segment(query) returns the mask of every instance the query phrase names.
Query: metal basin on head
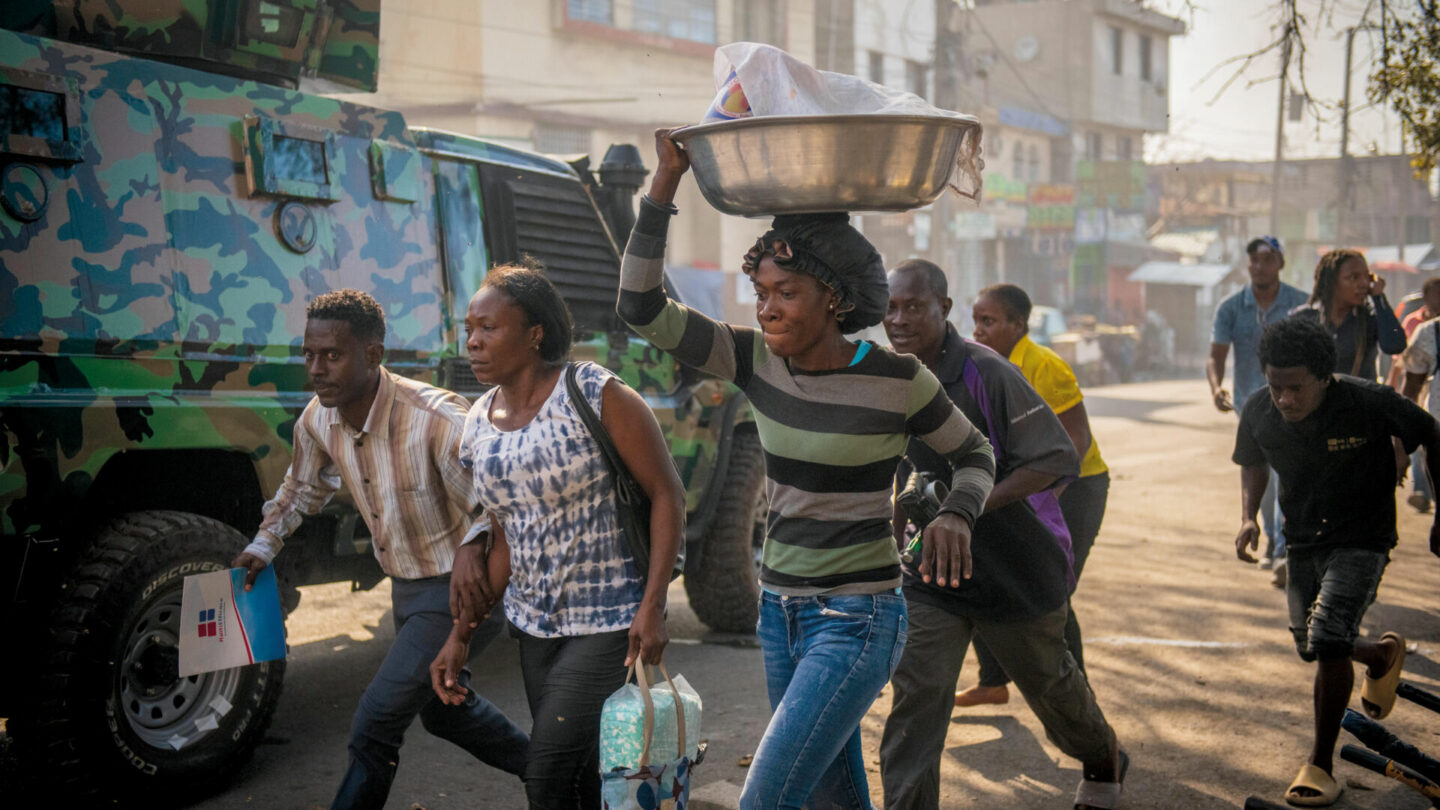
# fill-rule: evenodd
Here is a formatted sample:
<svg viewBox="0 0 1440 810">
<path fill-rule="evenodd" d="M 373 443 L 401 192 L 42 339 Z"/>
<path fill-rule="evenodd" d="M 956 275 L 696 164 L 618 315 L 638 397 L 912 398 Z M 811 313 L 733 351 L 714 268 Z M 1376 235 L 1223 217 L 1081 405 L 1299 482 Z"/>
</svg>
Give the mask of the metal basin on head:
<svg viewBox="0 0 1440 810">
<path fill-rule="evenodd" d="M 755 217 L 779 214 L 842 211 L 905 211 L 930 204 L 944 191 L 962 151 L 973 148 L 968 141 L 979 136 L 980 126 L 975 118 L 908 115 L 858 114 L 848 115 L 762 116 L 680 128 L 671 136 L 689 153 L 693 173 L 705 199 L 721 213 Z"/>
</svg>

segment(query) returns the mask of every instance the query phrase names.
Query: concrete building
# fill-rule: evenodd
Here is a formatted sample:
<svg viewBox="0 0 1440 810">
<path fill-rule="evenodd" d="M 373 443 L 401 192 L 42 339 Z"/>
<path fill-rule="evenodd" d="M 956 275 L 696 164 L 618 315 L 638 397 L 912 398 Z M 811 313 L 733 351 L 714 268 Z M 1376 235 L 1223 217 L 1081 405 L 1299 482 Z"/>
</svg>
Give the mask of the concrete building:
<svg viewBox="0 0 1440 810">
<path fill-rule="evenodd" d="M 1365 251 L 1372 265 L 1387 278 L 1387 293 L 1393 301 L 1418 288 L 1426 273 L 1435 271 L 1434 258 L 1429 256 L 1440 217 L 1440 207 L 1428 178 L 1417 178 L 1406 155 L 1351 156 L 1349 169 L 1339 158 L 1285 161 L 1281 167 L 1277 235 L 1286 246 L 1285 280 L 1306 290 L 1312 286 L 1313 270 L 1321 253 L 1334 247 L 1353 247 Z M 1212 259 L 1237 265 L 1244 263 L 1243 246 L 1253 236 L 1270 232 L 1272 162 L 1210 161 L 1149 166 L 1155 231 L 1167 234 L 1213 234 L 1220 253 Z"/>
<path fill-rule="evenodd" d="M 976 0 L 973 11 L 960 17 L 958 35 L 963 42 L 962 97 L 980 109 L 995 111 L 986 128 L 987 187 L 997 188 L 997 198 L 1026 209 L 1026 227 L 1017 232 L 1000 227 L 985 254 L 992 273 L 1033 289 L 1037 299 L 1100 315 L 1124 316 L 1127 274 L 1152 255 L 1145 238 L 1145 177 L 1141 158 L 1143 136 L 1167 131 L 1169 38 L 1185 33 L 1184 23 L 1129 0 Z M 1067 230 L 1060 213 L 1073 209 L 1076 224 Z M 1030 200 L 1030 185 L 1038 183 L 1036 200 Z M 1031 213 L 1038 214 L 1039 228 L 1030 225 Z"/>
<path fill-rule="evenodd" d="M 596 167 L 609 144 L 637 144 L 648 167 L 654 168 L 653 130 L 699 122 L 716 94 L 711 73 L 716 45 L 738 40 L 768 42 L 812 63 L 815 59 L 815 0 L 389 0 L 382 5 L 379 92 L 364 98 L 367 103 L 404 112 L 411 123 L 478 135 L 553 155 L 589 154 Z M 749 291 L 738 271 L 739 259 L 767 223 L 722 216 L 709 207 L 688 178 L 676 199 L 683 212 L 672 229 L 669 257 L 678 278 L 685 277 L 709 290 L 705 298 L 729 302 L 722 315 L 739 321 L 754 318 L 746 304 L 736 304 L 735 289 Z"/>
<path fill-rule="evenodd" d="M 938 106 L 945 106 L 945 101 L 936 97 L 937 84 L 943 80 L 935 71 L 937 3 L 933 0 L 816 0 L 815 13 L 816 68 L 855 75 L 876 83 L 915 94 Z M 912 256 L 932 259 L 948 272 L 952 288 L 959 289 L 966 277 L 949 252 L 955 237 L 941 222 L 955 203 L 948 199 L 917 211 L 863 214 L 853 218 L 856 225 L 876 246 L 890 267 Z M 954 4 L 942 1 L 940 11 L 950 11 Z"/>
</svg>

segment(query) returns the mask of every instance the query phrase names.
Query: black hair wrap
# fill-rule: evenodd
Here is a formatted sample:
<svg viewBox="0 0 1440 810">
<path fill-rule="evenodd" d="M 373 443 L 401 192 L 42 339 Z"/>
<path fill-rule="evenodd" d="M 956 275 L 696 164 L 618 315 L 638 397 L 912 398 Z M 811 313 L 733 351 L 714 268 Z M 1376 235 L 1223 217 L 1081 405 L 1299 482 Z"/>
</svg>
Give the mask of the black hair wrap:
<svg viewBox="0 0 1440 810">
<path fill-rule="evenodd" d="M 811 275 L 836 292 L 842 302 L 837 316 L 843 333 L 850 334 L 880 323 L 884 316 L 889 298 L 889 289 L 882 258 L 872 244 L 849 223 L 849 215 L 843 212 L 830 213 L 778 215 L 774 219 L 770 228 L 747 254 L 743 262 L 744 271 L 751 276 L 757 270 L 761 259 L 768 255 L 782 269 Z"/>
</svg>

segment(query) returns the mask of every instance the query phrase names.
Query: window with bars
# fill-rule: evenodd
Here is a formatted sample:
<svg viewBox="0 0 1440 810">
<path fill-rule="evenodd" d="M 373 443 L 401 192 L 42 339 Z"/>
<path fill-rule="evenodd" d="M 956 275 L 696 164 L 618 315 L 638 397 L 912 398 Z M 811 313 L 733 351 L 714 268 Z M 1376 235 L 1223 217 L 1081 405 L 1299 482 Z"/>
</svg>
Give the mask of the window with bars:
<svg viewBox="0 0 1440 810">
<path fill-rule="evenodd" d="M 1422 215 L 1408 215 L 1405 221 L 1405 243 L 1410 244 L 1418 244 L 1429 243 L 1431 231 L 1429 217 Z M 1412 257 L 1407 255 L 1407 261 L 1417 263 L 1420 257 Z"/>
<path fill-rule="evenodd" d="M 532 132 L 533 150 L 544 154 L 561 155 L 589 153 L 592 145 L 592 132 L 589 128 L 583 127 L 537 123 Z"/>
<path fill-rule="evenodd" d="M 885 80 L 884 61 L 884 54 L 874 51 L 868 51 L 868 79 L 872 82 L 879 84 L 884 84 Z"/>
<path fill-rule="evenodd" d="M 716 0 L 634 0 L 632 26 L 634 30 L 659 34 L 674 38 L 706 43 L 716 43 Z"/>
<path fill-rule="evenodd" d="M 734 39 L 741 41 L 761 42 L 775 45 L 783 48 L 786 43 L 786 0 L 734 0 Z"/>
<path fill-rule="evenodd" d="M 567 0 L 567 15 L 569 19 L 609 25 L 613 24 L 613 0 Z"/>
<path fill-rule="evenodd" d="M 855 25 L 853 0 L 814 0 L 816 68 L 824 70 L 853 74 L 855 70 Z"/>
<path fill-rule="evenodd" d="M 907 60 L 906 64 L 907 90 L 922 98 L 929 98 L 928 85 L 928 65 L 912 60 Z"/>
<path fill-rule="evenodd" d="M 1086 159 L 1093 161 L 1102 159 L 1102 137 L 1100 133 L 1091 132 L 1086 134 Z"/>
</svg>

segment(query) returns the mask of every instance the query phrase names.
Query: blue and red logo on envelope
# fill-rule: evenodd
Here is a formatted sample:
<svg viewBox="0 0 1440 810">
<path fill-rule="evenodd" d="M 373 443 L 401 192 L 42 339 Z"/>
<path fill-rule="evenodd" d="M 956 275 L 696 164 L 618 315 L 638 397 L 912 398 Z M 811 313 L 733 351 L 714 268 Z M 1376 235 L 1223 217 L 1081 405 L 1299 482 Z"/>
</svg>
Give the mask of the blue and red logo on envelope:
<svg viewBox="0 0 1440 810">
<path fill-rule="evenodd" d="M 203 638 L 206 637 L 213 637 L 217 635 L 216 609 L 199 610 L 198 636 Z"/>
<path fill-rule="evenodd" d="M 223 599 L 220 608 L 215 608 L 200 610 L 197 630 L 198 638 L 217 638 L 222 641 L 225 635 L 224 604 Z M 220 612 L 217 621 L 217 610 Z"/>
</svg>

